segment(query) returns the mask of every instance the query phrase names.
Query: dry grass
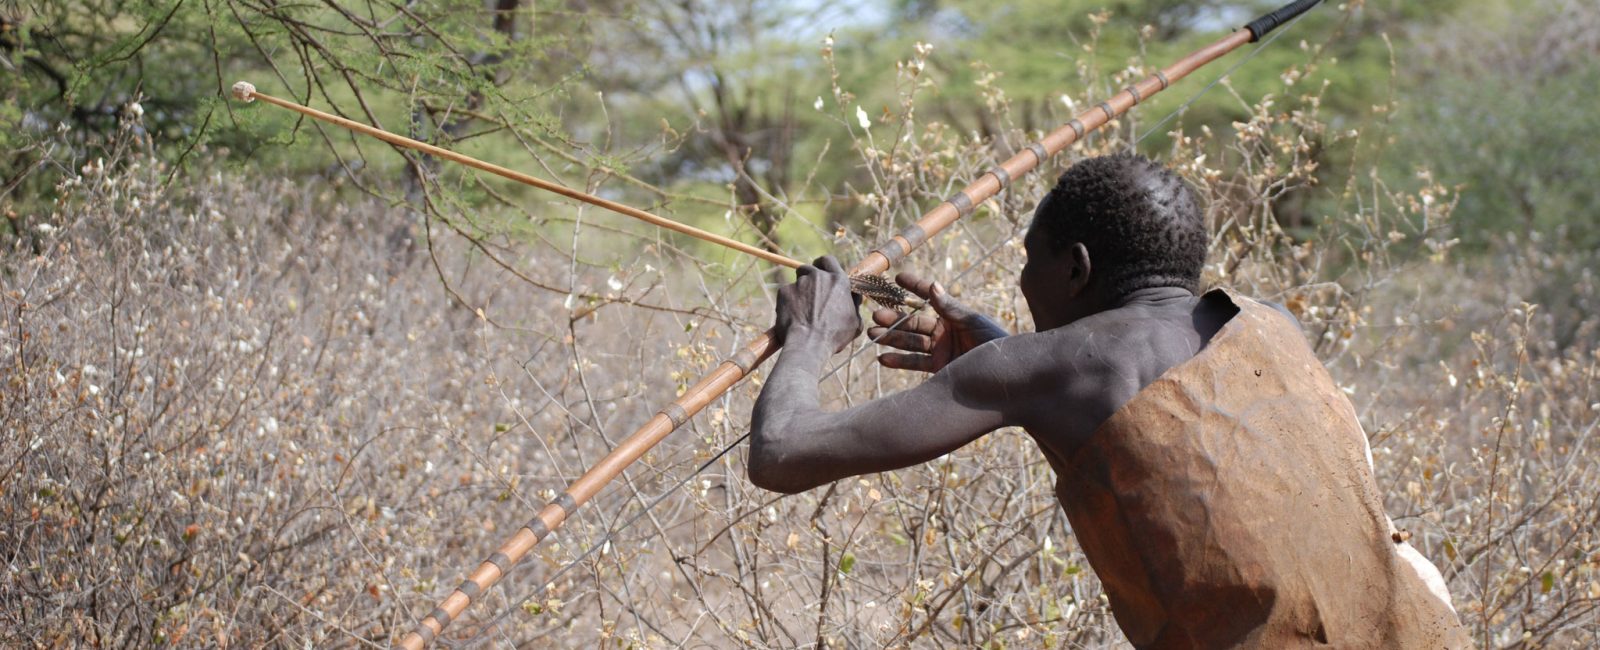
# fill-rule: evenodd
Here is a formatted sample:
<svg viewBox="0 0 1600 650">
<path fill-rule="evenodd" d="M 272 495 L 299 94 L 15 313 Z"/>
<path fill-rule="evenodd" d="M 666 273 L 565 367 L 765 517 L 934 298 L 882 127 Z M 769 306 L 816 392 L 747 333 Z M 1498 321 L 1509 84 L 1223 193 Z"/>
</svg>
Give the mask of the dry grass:
<svg viewBox="0 0 1600 650">
<path fill-rule="evenodd" d="M 63 176 L 57 212 L 3 253 L 3 486 L 1 645 L 336 647 L 384 645 L 411 625 L 539 506 L 683 387 L 770 323 L 769 289 L 752 263 L 706 264 L 663 241 L 571 228 L 534 244 L 503 236 L 471 244 L 435 220 L 412 248 L 394 237 L 395 211 L 319 182 L 199 174 L 174 187 L 136 150 L 113 149 L 108 160 Z M 1582 646 L 1598 640 L 1600 476 L 1593 433 L 1600 424 L 1593 254 L 1562 251 L 1558 240 L 1505 242 L 1494 255 L 1457 259 L 1448 238 L 1453 192 L 1430 178 L 1387 180 L 1367 173 L 1381 156 L 1381 133 L 1332 132 L 1316 114 L 1317 98 L 1288 85 L 1229 136 L 1193 130 L 1163 155 L 1206 194 L 1217 236 L 1207 278 L 1290 306 L 1364 417 L 1393 516 L 1447 576 L 1459 610 L 1485 646 Z M 544 545 L 446 635 L 491 646 L 654 647 L 1109 647 L 1123 641 L 1053 495 L 1051 472 L 1023 433 L 1004 430 L 933 463 L 779 498 L 746 482 L 741 448 L 694 476 L 695 468 L 745 432 L 759 373 L 667 440 Z M 1027 139 L 976 143 L 905 113 L 904 120 L 854 132 L 848 157 L 871 172 L 868 234 L 834 234 L 836 253 L 852 260 L 888 231 Z M 1016 329 L 1030 322 L 1014 281 L 1022 256 L 1015 235 L 1054 173 L 1035 174 L 915 255 L 910 266 L 933 272 Z M 824 382 L 835 405 L 871 398 L 919 379 L 879 368 L 863 353 Z M 1275 201 L 1312 190 L 1332 205 L 1320 227 L 1291 236 L 1278 225 Z M 684 488 L 533 599 L 539 585 L 653 498 L 686 479 Z M 1354 152 L 1349 187 L 1318 188 L 1311 142 Z M 1121 149 L 1135 126 L 1123 123 L 1079 154 Z M 599 235 L 611 253 L 590 258 L 563 244 Z M 565 206 L 546 205 L 552 215 L 615 223 Z M 1007 99 L 991 88 L 990 107 L 1005 124 Z M 906 65 L 905 107 L 922 86 Z"/>
</svg>

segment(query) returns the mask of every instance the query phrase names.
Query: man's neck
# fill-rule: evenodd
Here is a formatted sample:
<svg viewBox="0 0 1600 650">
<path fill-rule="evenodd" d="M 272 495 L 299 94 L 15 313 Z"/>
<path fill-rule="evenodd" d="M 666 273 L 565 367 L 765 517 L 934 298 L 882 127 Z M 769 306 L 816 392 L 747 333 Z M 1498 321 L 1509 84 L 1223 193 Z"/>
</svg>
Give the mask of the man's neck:
<svg viewBox="0 0 1600 650">
<path fill-rule="evenodd" d="M 1195 294 L 1184 287 L 1153 287 L 1134 290 L 1112 298 L 1105 297 L 1105 292 L 1093 287 L 1089 289 L 1090 295 L 1078 297 L 1061 305 L 1061 320 L 1056 324 L 1047 326 L 1041 325 L 1037 331 L 1045 331 L 1070 324 L 1091 316 L 1105 312 L 1123 308 L 1152 308 L 1159 309 L 1182 305 L 1188 300 L 1192 300 Z"/>
<path fill-rule="evenodd" d="M 1151 287 L 1138 289 L 1124 294 L 1110 302 L 1113 308 L 1141 305 L 1156 306 L 1163 306 L 1193 299 L 1196 295 L 1187 288 L 1181 287 L 1167 286 L 1169 287 Z"/>
</svg>

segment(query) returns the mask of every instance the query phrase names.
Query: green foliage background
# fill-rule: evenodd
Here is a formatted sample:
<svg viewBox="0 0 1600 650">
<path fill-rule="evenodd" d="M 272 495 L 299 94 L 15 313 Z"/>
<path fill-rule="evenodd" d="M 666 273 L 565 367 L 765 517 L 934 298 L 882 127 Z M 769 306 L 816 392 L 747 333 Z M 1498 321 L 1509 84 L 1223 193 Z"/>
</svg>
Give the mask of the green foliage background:
<svg viewBox="0 0 1600 650">
<path fill-rule="evenodd" d="M 624 200 L 656 205 L 699 225 L 725 230 L 729 204 L 746 205 L 745 216 L 775 213 L 755 225 L 797 256 L 821 252 L 833 226 L 862 227 L 869 215 L 849 202 L 805 192 L 804 179 L 842 199 L 869 182 L 843 150 L 858 106 L 885 125 L 898 118 L 897 66 L 911 62 L 918 43 L 929 44 L 921 120 L 987 138 L 999 132 L 998 110 L 1027 130 L 1054 128 L 1068 113 L 1116 90 L 1132 71 L 1170 61 L 1265 8 L 1271 3 L 1173 0 L 979 2 L 927 0 L 814 4 L 748 1 L 735 3 L 513 2 L 503 29 L 491 1 L 443 0 L 407 5 L 355 2 L 289 4 L 208 0 L 47 2 L 3 1 L 5 64 L 0 70 L 0 173 L 13 230 L 47 210 L 54 192 L 37 170 L 49 164 L 73 170 L 88 161 L 135 101 L 151 147 L 173 168 L 218 164 L 287 176 L 323 175 L 417 208 L 421 200 L 408 167 L 426 162 L 285 113 L 228 102 L 224 91 L 237 79 L 251 79 L 260 89 L 517 168 L 549 172 L 577 185 L 627 173 L 631 182 L 606 185 Z M 1155 157 L 1171 149 L 1171 129 L 1226 129 L 1246 116 L 1247 101 L 1279 88 L 1279 75 L 1318 47 L 1317 63 L 1301 84 L 1327 84 L 1322 110 L 1334 127 L 1384 121 L 1391 140 L 1374 153 L 1396 179 L 1430 166 L 1446 185 L 1463 187 L 1460 237 L 1473 248 L 1512 234 L 1559 236 L 1588 247 L 1600 242 L 1594 219 L 1580 216 L 1594 201 L 1595 156 L 1569 154 L 1600 135 L 1592 104 L 1600 71 L 1579 7 L 1569 2 L 1390 0 L 1320 10 L 1139 147 Z M 428 165 L 435 205 L 488 232 L 525 221 L 530 191 L 496 181 L 478 183 L 447 166 Z M 1281 198 L 1277 208 L 1291 227 L 1315 227 L 1341 190 L 1356 150 L 1319 142 L 1319 186 Z M 1198 78 L 1143 106 L 1124 128 L 1139 129 L 1176 108 L 1200 86 Z M 753 169 L 782 167 L 739 188 L 734 159 Z M 781 211 L 751 196 L 791 198 Z M 783 225 L 788 214 L 800 214 L 811 226 Z"/>
</svg>

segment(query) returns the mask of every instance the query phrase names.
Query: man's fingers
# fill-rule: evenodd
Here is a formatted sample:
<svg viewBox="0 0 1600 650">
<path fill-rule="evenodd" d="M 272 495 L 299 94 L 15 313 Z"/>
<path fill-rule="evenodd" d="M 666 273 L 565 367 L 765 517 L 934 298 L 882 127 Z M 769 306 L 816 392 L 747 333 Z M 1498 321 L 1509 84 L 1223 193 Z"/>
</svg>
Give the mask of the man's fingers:
<svg viewBox="0 0 1600 650">
<path fill-rule="evenodd" d="M 817 268 L 827 272 L 843 274 L 844 270 L 840 262 L 834 257 L 830 255 L 826 255 L 816 259 L 812 264 Z"/>
<path fill-rule="evenodd" d="M 887 308 L 880 308 L 873 310 L 871 316 L 874 323 L 881 326 L 892 326 L 899 321 L 901 317 L 901 313 L 895 310 Z"/>
<path fill-rule="evenodd" d="M 907 318 L 902 322 L 903 315 L 895 310 L 885 308 L 875 310 L 872 315 L 874 324 L 885 327 L 892 327 L 896 330 L 921 334 L 932 336 L 937 333 L 937 328 L 939 321 L 936 317 L 918 315 Z"/>
<path fill-rule="evenodd" d="M 897 284 L 925 300 L 931 300 L 934 296 L 934 291 L 936 284 L 932 279 L 923 277 L 908 271 L 903 271 L 896 275 L 895 280 Z"/>
<path fill-rule="evenodd" d="M 894 276 L 894 281 L 912 293 L 923 299 L 933 306 L 933 310 L 943 315 L 960 315 L 966 308 L 950 297 L 950 293 L 943 288 L 939 283 L 908 271 L 903 271 Z"/>
<path fill-rule="evenodd" d="M 909 291 L 927 301 L 940 314 L 949 317 L 965 316 L 966 309 L 957 301 L 950 297 L 948 293 L 940 284 L 933 280 L 924 278 L 910 272 L 902 272 L 896 275 L 896 282 Z"/>
<path fill-rule="evenodd" d="M 933 352 L 933 340 L 927 336 L 905 332 L 889 330 L 881 327 L 875 327 L 868 330 L 868 337 L 878 344 L 909 352 L 928 353 Z"/>
<path fill-rule="evenodd" d="M 921 354 L 887 353 L 878 356 L 880 364 L 888 368 L 932 373 L 935 371 L 933 358 L 929 355 Z"/>
</svg>

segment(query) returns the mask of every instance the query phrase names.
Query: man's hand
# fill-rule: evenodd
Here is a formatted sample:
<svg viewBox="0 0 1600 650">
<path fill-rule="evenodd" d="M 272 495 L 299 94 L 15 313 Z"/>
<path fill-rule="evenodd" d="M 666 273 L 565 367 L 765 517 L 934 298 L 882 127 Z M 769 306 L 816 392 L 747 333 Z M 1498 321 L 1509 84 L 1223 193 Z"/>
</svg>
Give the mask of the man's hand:
<svg viewBox="0 0 1600 650">
<path fill-rule="evenodd" d="M 861 332 L 861 323 L 858 311 L 860 297 L 851 295 L 849 279 L 839 262 L 831 256 L 822 256 L 811 265 L 801 266 L 797 271 L 797 281 L 780 289 L 777 296 L 777 315 L 776 328 L 785 343 L 798 336 L 821 336 L 835 354 L 842 350 Z"/>
<path fill-rule="evenodd" d="M 902 350 L 907 353 L 886 353 L 879 356 L 880 363 L 886 367 L 935 373 L 957 357 L 986 342 L 1007 336 L 1008 332 L 996 322 L 967 308 L 954 299 L 937 283 L 907 272 L 896 275 L 896 282 L 912 293 L 926 300 L 938 317 L 912 316 L 893 330 L 888 329 L 903 317 L 892 309 L 877 309 L 872 316 L 877 326 L 870 328 L 867 335 L 880 344 Z"/>
</svg>

